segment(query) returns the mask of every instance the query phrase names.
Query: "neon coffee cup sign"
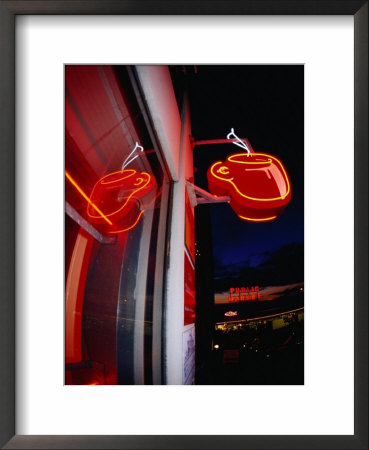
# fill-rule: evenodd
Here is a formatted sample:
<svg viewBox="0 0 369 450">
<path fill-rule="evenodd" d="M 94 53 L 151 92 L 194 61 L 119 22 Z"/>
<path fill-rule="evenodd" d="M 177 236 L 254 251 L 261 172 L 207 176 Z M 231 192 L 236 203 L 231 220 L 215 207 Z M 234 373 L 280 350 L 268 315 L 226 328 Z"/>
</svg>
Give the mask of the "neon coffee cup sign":
<svg viewBox="0 0 369 450">
<path fill-rule="evenodd" d="M 246 221 L 261 222 L 274 220 L 281 214 L 291 199 L 291 184 L 287 173 L 281 161 L 272 155 L 262 153 L 245 152 L 229 155 L 225 161 L 218 161 L 212 164 L 208 170 L 207 175 L 210 192 L 217 196 L 231 196 L 230 205 L 239 218 Z"/>
<path fill-rule="evenodd" d="M 153 193 L 156 183 L 153 177 L 146 172 L 138 172 L 133 169 L 126 169 L 111 173 L 99 179 L 92 190 L 87 208 L 87 213 L 91 222 L 99 226 L 102 231 L 109 234 L 121 233 L 133 228 L 137 224 L 148 205 L 152 199 L 153 195 L 148 195 Z"/>
</svg>

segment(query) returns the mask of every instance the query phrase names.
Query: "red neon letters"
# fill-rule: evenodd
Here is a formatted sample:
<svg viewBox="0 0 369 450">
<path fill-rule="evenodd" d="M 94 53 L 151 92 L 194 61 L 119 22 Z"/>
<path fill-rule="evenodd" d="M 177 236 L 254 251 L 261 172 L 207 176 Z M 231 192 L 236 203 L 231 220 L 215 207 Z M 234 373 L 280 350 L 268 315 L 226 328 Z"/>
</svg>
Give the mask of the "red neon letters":
<svg viewBox="0 0 369 450">
<path fill-rule="evenodd" d="M 267 154 L 257 153 L 240 153 L 230 155 L 225 162 L 219 161 L 212 164 L 207 173 L 209 188 L 210 192 L 218 196 L 231 196 L 230 205 L 241 220 L 257 222 L 270 221 L 279 216 L 291 199 L 291 185 L 286 170 L 280 161 L 275 157 Z"/>
<path fill-rule="evenodd" d="M 228 298 L 228 302 L 245 302 L 259 300 L 261 299 L 260 289 L 259 286 L 255 286 L 247 287 L 241 286 L 243 287 L 230 287 L 229 292 Z"/>
</svg>

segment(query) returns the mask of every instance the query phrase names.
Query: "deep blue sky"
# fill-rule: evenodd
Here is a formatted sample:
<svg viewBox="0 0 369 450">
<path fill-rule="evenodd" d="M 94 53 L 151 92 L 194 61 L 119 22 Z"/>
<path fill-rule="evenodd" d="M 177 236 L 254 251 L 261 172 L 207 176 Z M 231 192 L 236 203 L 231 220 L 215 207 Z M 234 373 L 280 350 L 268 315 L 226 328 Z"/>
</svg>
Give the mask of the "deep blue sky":
<svg viewBox="0 0 369 450">
<path fill-rule="evenodd" d="M 236 277 L 240 267 L 257 268 L 262 269 L 273 254 L 280 255 L 283 248 L 301 249 L 290 244 L 302 244 L 304 239 L 304 77 L 303 65 L 263 66 L 197 66 L 197 73 L 189 76 L 190 103 L 192 120 L 192 133 L 195 140 L 225 138 L 232 126 L 239 137 L 248 138 L 255 151 L 269 153 L 279 158 L 284 164 L 290 176 L 292 187 L 292 199 L 284 212 L 277 220 L 267 223 L 255 223 L 245 222 L 239 219 L 228 204 L 211 205 L 211 215 L 215 277 L 221 277 L 225 267 L 230 268 L 234 264 Z M 224 145 L 200 146 L 194 149 L 195 184 L 207 190 L 206 171 L 210 164 L 217 160 L 224 160 L 228 155 L 240 151 L 239 147 L 232 144 Z M 303 254 L 299 249 L 293 264 L 302 265 L 298 273 L 303 273 Z"/>
</svg>

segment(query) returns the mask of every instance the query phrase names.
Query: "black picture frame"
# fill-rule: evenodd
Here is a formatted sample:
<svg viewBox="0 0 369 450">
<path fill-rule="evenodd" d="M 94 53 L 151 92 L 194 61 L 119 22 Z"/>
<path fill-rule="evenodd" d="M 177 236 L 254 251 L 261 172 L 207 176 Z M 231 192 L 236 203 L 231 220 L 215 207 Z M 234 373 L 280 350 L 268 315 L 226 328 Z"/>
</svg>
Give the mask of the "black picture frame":
<svg viewBox="0 0 369 450">
<path fill-rule="evenodd" d="M 14 0 L 0 2 L 0 193 L 0 202 L 2 209 L 0 224 L 0 382 L 0 445 L 7 449 L 43 448 L 86 449 L 102 448 L 117 449 L 222 449 L 368 449 L 368 0 L 163 0 L 61 0 L 23 1 Z M 354 15 L 354 82 L 354 113 L 355 117 L 354 144 L 355 183 L 354 216 L 354 309 L 354 332 L 355 338 L 354 361 L 354 435 L 342 436 L 303 436 L 299 435 L 281 436 L 226 436 L 137 436 L 133 435 L 117 436 L 19 436 L 15 435 L 15 374 L 15 298 L 16 290 L 15 267 L 15 209 L 15 162 L 15 16 L 22 14 L 71 14 L 102 15 L 106 14 L 189 15 L 201 14 L 208 15 L 308 15 Z"/>
</svg>

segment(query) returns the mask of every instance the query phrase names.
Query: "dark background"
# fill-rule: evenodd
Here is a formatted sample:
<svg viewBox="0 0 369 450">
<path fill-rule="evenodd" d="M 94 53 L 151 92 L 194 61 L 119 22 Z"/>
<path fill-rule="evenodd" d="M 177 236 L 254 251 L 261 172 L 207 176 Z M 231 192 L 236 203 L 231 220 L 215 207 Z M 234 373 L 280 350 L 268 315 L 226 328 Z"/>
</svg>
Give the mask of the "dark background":
<svg viewBox="0 0 369 450">
<path fill-rule="evenodd" d="M 282 161 L 290 177 L 292 188 L 292 198 L 285 210 L 275 221 L 254 223 L 241 221 L 228 204 L 198 205 L 195 209 L 197 255 L 196 260 L 196 384 L 303 384 L 304 374 L 303 353 L 303 322 L 296 323 L 293 317 L 287 327 L 273 332 L 268 324 L 256 330 L 215 331 L 215 323 L 229 320 L 223 314 L 230 309 L 238 311 L 237 320 L 282 312 L 303 307 L 303 291 L 292 286 L 296 283 L 303 286 L 304 276 L 304 67 L 300 65 L 287 65 L 203 66 L 186 66 L 181 70 L 188 85 L 193 140 L 224 139 L 233 127 L 238 137 L 249 139 L 254 151 L 273 155 Z M 211 164 L 241 150 L 233 144 L 200 145 L 194 148 L 195 184 L 208 191 L 206 172 Z M 214 304 L 214 294 L 228 291 L 231 286 L 256 286 L 262 289 L 275 286 L 281 287 L 273 300 L 226 304 Z M 240 348 L 238 365 L 224 363 L 224 348 Z M 220 344 L 220 350 L 214 350 L 215 343 Z M 253 353 L 257 345 L 259 353 Z"/>
<path fill-rule="evenodd" d="M 263 223 L 251 223 L 240 220 L 228 204 L 214 204 L 210 206 L 215 285 L 216 290 L 229 289 L 229 279 L 241 278 L 250 285 L 258 284 L 266 286 L 272 284 L 280 285 L 303 281 L 304 201 L 304 67 L 300 65 L 252 65 L 230 66 L 196 66 L 188 76 L 188 83 L 193 136 L 195 140 L 226 138 L 232 127 L 240 138 L 248 138 L 255 151 L 269 153 L 282 160 L 290 177 L 292 186 L 292 199 L 283 214 L 276 221 Z M 200 146 L 194 149 L 195 184 L 207 190 L 206 170 L 213 161 L 225 159 L 230 153 L 236 153 L 241 149 L 233 144 Z"/>
</svg>

